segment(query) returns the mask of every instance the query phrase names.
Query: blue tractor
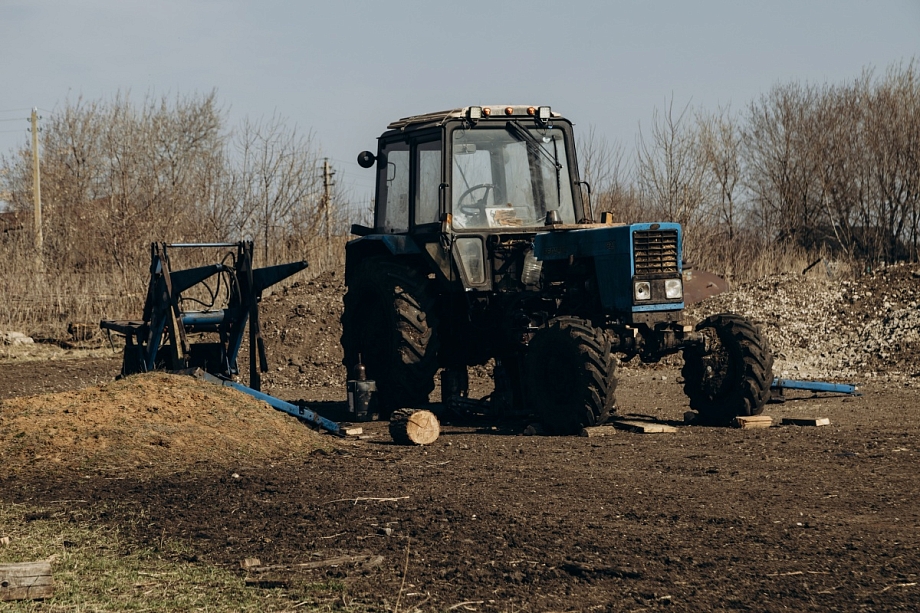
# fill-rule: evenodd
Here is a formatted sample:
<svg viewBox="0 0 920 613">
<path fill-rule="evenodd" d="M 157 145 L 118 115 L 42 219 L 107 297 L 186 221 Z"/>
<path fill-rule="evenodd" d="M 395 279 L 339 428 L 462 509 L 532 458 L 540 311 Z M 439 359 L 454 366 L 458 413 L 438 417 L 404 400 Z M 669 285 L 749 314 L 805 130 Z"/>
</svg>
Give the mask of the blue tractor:
<svg viewBox="0 0 920 613">
<path fill-rule="evenodd" d="M 442 400 L 467 395 L 468 367 L 494 360 L 495 389 L 488 407 L 497 414 L 536 414 L 548 432 L 566 435 L 605 421 L 615 411 L 618 356 L 652 362 L 682 350 L 684 389 L 702 419 L 714 424 L 761 413 L 770 395 L 773 357 L 757 326 L 735 314 L 717 314 L 691 327 L 680 322 L 684 306 L 681 226 L 675 223 L 615 223 L 607 213 L 596 220 L 583 196 L 585 184 L 579 179 L 572 124 L 547 106 L 471 106 L 407 118 L 392 123 L 379 139 L 376 154 L 365 150 L 357 158 L 362 167 L 376 170 L 376 195 L 373 227 L 352 225 L 353 239 L 347 245 L 343 330 L 344 363 L 350 373 L 360 362 L 362 374 L 376 382 L 378 413 L 427 404 L 440 368 Z"/>
</svg>

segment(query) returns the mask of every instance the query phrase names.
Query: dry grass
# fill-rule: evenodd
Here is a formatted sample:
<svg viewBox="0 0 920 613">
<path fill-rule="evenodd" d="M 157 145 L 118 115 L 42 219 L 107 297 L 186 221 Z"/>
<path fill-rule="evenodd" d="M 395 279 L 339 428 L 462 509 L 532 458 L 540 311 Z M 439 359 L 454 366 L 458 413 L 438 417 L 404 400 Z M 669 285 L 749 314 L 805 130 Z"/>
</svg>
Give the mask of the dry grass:
<svg viewBox="0 0 920 613">
<path fill-rule="evenodd" d="M 67 332 L 69 323 L 78 322 L 95 329 L 100 319 L 124 319 L 139 318 L 146 295 L 149 273 L 148 244 L 137 245 L 130 263 L 121 269 L 112 262 L 105 270 L 78 270 L 73 266 L 57 266 L 47 261 L 42 269 L 38 264 L 30 245 L 21 236 L 11 240 L 0 235 L 0 297 L 0 330 L 12 330 L 43 338 L 72 340 Z M 752 235 L 729 237 L 705 232 L 685 236 L 685 257 L 695 268 L 712 272 L 737 283 L 749 282 L 775 273 L 800 272 L 822 255 L 810 253 L 795 245 L 766 242 Z M 300 280 L 309 280 L 327 271 L 341 270 L 344 265 L 346 236 L 336 236 L 329 242 L 324 237 L 305 236 L 274 241 L 271 264 L 305 259 L 310 267 L 278 285 L 285 286 Z M 170 250 L 173 271 L 222 261 L 223 252 L 212 249 Z M 256 266 L 266 266 L 260 244 L 255 244 Z M 200 285 L 186 294 L 199 290 L 199 298 L 207 300 L 207 294 Z M 95 340 L 101 344 L 101 335 Z"/>
<path fill-rule="evenodd" d="M 146 296 L 149 273 L 148 244 L 137 245 L 138 257 L 124 270 L 112 264 L 106 270 L 81 270 L 49 261 L 39 265 L 30 246 L 19 240 L 10 240 L 0 233 L 0 330 L 18 331 L 34 337 L 61 340 L 72 340 L 67 327 L 72 323 L 83 323 L 95 329 L 101 319 L 131 319 L 140 317 Z M 344 263 L 344 246 L 347 237 L 335 237 L 330 245 L 323 239 L 314 237 L 278 244 L 270 264 L 306 260 L 310 267 L 278 285 L 288 285 L 298 280 L 310 279 L 328 270 L 340 269 Z M 173 270 L 215 263 L 221 260 L 223 252 L 212 250 L 176 250 L 170 253 Z M 256 244 L 256 266 L 265 266 L 260 262 L 261 254 Z"/>
<path fill-rule="evenodd" d="M 289 589 L 262 589 L 246 586 L 244 576 L 235 571 L 196 561 L 191 551 L 183 542 L 165 540 L 153 548 L 138 548 L 125 538 L 119 528 L 98 523 L 89 516 L 89 511 L 69 508 L 66 500 L 57 505 L 44 507 L 0 503 L 0 537 L 9 537 L 9 546 L 0 546 L 0 563 L 8 563 L 51 559 L 55 589 L 53 598 L 45 601 L 25 601 L 0 603 L 1 611 L 54 613 L 61 612 L 182 611 L 339 611 L 345 586 L 337 582 L 306 583 Z M 351 606 L 350 610 L 359 613 L 362 609 Z M 92 508 L 94 514 L 104 509 Z"/>
</svg>

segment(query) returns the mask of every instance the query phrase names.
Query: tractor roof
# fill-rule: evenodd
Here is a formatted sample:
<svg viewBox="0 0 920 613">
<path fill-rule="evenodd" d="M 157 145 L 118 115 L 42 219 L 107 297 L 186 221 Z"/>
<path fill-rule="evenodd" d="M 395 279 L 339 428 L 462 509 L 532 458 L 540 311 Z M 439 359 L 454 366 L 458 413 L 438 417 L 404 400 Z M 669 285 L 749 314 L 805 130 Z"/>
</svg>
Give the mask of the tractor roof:
<svg viewBox="0 0 920 613">
<path fill-rule="evenodd" d="M 391 130 L 401 130 L 412 129 L 433 124 L 440 125 L 451 119 L 459 119 L 467 116 L 471 106 L 405 117 L 391 123 L 386 127 Z M 532 105 L 481 105 L 482 110 L 489 109 L 494 113 L 493 118 L 512 117 L 528 117 L 528 109 L 537 108 Z M 551 117 L 562 118 L 561 114 L 553 112 Z M 509 108 L 512 112 L 508 113 Z"/>
</svg>

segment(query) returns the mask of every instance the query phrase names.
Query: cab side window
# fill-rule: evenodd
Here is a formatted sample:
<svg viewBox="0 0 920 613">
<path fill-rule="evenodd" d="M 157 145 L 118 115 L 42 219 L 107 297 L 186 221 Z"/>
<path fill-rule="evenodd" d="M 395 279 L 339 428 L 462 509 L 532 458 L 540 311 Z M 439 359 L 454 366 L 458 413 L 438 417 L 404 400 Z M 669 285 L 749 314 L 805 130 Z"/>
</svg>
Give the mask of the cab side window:
<svg viewBox="0 0 920 613">
<path fill-rule="evenodd" d="M 416 148 L 417 166 L 417 175 L 415 197 L 415 225 L 439 222 L 439 187 L 441 183 L 441 140 L 436 140 L 417 144 Z"/>
<path fill-rule="evenodd" d="M 409 191 L 410 183 L 409 179 L 410 161 L 408 142 L 395 142 L 384 145 L 378 160 L 378 196 L 380 200 L 378 204 L 378 216 L 375 226 L 383 228 L 385 232 L 392 233 L 408 232 L 409 222 Z"/>
</svg>

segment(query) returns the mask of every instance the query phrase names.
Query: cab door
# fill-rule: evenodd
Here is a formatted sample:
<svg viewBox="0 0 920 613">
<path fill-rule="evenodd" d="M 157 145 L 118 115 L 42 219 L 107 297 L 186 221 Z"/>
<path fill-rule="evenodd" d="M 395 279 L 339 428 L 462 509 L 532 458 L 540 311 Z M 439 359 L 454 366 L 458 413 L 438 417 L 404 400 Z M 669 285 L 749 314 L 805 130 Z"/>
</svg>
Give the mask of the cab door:
<svg viewBox="0 0 920 613">
<path fill-rule="evenodd" d="M 442 216 L 445 212 L 446 186 L 444 179 L 444 162 L 443 141 L 440 129 L 412 135 L 409 140 L 411 163 L 412 188 L 411 193 L 412 206 L 410 233 L 426 258 L 433 266 L 442 280 L 450 281 L 457 276 L 452 269 L 448 245 L 442 236 Z"/>
</svg>

